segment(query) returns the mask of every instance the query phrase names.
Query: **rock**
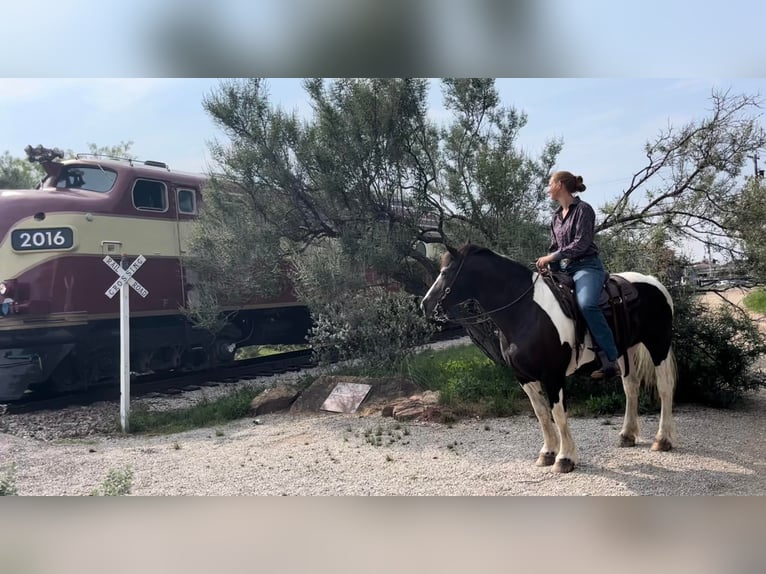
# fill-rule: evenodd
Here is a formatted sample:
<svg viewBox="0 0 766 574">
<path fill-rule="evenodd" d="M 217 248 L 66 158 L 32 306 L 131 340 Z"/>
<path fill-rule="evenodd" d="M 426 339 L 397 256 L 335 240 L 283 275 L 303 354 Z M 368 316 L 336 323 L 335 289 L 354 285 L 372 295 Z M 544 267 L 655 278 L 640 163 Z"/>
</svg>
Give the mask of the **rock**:
<svg viewBox="0 0 766 574">
<path fill-rule="evenodd" d="M 381 415 L 384 417 L 392 417 L 396 408 L 406 404 L 413 402 L 413 398 L 400 398 L 383 406 L 381 410 Z"/>
<path fill-rule="evenodd" d="M 408 400 L 396 405 L 392 409 L 392 415 L 394 419 L 400 421 L 413 420 L 418 418 L 425 412 L 425 406 L 421 400 L 415 399 L 410 399 Z"/>
<path fill-rule="evenodd" d="M 392 415 L 395 420 L 402 421 L 410 420 L 433 421 L 441 422 L 444 418 L 445 414 L 445 410 L 439 405 L 425 402 L 422 397 L 415 397 L 404 401 L 392 404 Z M 430 397 L 426 400 L 432 401 L 434 397 Z"/>
<path fill-rule="evenodd" d="M 277 385 L 277 386 L 267 389 L 253 399 L 250 405 L 250 413 L 253 415 L 265 414 L 288 409 L 293 403 L 299 395 L 299 391 L 294 387 L 286 385 Z"/>
<path fill-rule="evenodd" d="M 397 401 L 388 406 L 392 412 L 391 416 L 396 420 L 400 421 L 413 420 L 437 422 L 444 423 L 453 422 L 457 419 L 450 409 L 438 404 L 434 401 L 438 400 L 438 393 L 427 397 L 419 396 L 414 396 L 403 401 Z"/>
</svg>

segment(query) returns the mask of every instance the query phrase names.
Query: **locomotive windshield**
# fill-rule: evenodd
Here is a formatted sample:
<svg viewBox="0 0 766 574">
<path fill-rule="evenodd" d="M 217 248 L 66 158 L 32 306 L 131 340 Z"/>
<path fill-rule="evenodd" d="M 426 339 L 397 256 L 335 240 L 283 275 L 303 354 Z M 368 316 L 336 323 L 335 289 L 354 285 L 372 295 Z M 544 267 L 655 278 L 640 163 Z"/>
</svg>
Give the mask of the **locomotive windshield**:
<svg viewBox="0 0 766 574">
<path fill-rule="evenodd" d="M 54 187 L 64 189 L 80 189 L 98 192 L 108 192 L 112 187 L 117 177 L 116 172 L 98 167 L 86 166 L 64 166 L 59 173 Z"/>
</svg>

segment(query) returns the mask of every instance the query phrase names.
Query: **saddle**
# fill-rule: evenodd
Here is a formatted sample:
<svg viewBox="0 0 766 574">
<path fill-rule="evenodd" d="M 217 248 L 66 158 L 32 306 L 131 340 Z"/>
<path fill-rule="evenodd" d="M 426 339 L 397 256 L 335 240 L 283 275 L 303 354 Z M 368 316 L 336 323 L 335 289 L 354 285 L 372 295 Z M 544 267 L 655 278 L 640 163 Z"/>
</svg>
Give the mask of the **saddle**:
<svg viewBox="0 0 766 574">
<path fill-rule="evenodd" d="M 620 276 L 607 274 L 604 285 L 598 303 L 613 333 L 618 350 L 622 353 L 629 346 L 631 338 L 629 313 L 638 301 L 638 292 L 634 285 Z M 576 300 L 573 277 L 563 272 L 552 271 L 541 276 L 543 280 L 549 285 L 565 315 L 574 321 L 578 359 L 580 349 L 584 341 L 587 325 Z"/>
</svg>

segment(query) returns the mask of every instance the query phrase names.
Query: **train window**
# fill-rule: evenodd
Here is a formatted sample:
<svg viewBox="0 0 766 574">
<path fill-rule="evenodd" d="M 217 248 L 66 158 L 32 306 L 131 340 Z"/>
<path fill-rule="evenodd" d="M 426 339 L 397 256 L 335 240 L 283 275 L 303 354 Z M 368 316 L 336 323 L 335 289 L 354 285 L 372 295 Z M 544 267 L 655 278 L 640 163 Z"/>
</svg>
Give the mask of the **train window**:
<svg viewBox="0 0 766 574">
<path fill-rule="evenodd" d="M 98 192 L 107 192 L 112 188 L 117 176 L 116 172 L 98 167 L 78 166 L 67 166 L 62 168 L 56 183 L 56 188 L 69 189 L 80 189 Z"/>
<path fill-rule="evenodd" d="M 178 209 L 180 213 L 188 214 L 192 214 L 196 213 L 196 202 L 195 191 L 190 189 L 178 189 Z"/>
<path fill-rule="evenodd" d="M 158 181 L 148 180 L 137 180 L 134 185 L 133 190 L 133 202 L 135 207 L 141 210 L 166 211 L 167 207 L 167 196 L 166 187 L 164 183 Z"/>
</svg>

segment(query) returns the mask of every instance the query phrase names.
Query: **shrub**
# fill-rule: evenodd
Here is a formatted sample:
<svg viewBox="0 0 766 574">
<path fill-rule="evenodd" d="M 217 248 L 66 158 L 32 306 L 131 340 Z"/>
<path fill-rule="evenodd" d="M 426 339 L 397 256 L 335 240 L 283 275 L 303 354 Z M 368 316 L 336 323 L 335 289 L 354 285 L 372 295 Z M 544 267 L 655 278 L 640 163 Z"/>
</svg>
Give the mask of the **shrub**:
<svg viewBox="0 0 766 574">
<path fill-rule="evenodd" d="M 407 364 L 406 375 L 411 377 L 422 387 L 440 392 L 441 403 L 454 409 L 458 412 L 483 416 L 506 416 L 518 413 L 521 405 L 528 404 L 525 394 L 509 369 L 495 363 L 484 355 L 477 347 L 470 345 L 436 352 L 428 351 L 415 356 Z"/>
<path fill-rule="evenodd" d="M 17 490 L 15 480 L 16 464 L 11 464 L 0 470 L 0 496 L 12 496 L 17 495 Z"/>
<path fill-rule="evenodd" d="M 675 397 L 678 402 L 696 402 L 717 407 L 729 407 L 741 399 L 745 393 L 766 386 L 764 374 L 753 368 L 755 363 L 766 351 L 764 338 L 750 318 L 730 305 L 723 305 L 713 310 L 693 298 L 681 296 L 676 298 L 676 313 L 674 346 L 678 365 L 679 382 Z"/>
<path fill-rule="evenodd" d="M 314 324 L 308 339 L 320 364 L 336 360 L 359 359 L 368 365 L 377 366 L 396 364 L 413 351 L 413 347 L 426 343 L 433 333 L 433 326 L 420 314 L 415 297 L 402 292 L 390 292 L 380 287 L 372 287 L 348 293 L 332 301 L 317 303 L 311 307 Z"/>
<path fill-rule="evenodd" d="M 130 493 L 132 487 L 133 471 L 129 466 L 122 469 L 110 469 L 101 486 L 92 493 L 93 496 L 122 496 Z"/>
</svg>

